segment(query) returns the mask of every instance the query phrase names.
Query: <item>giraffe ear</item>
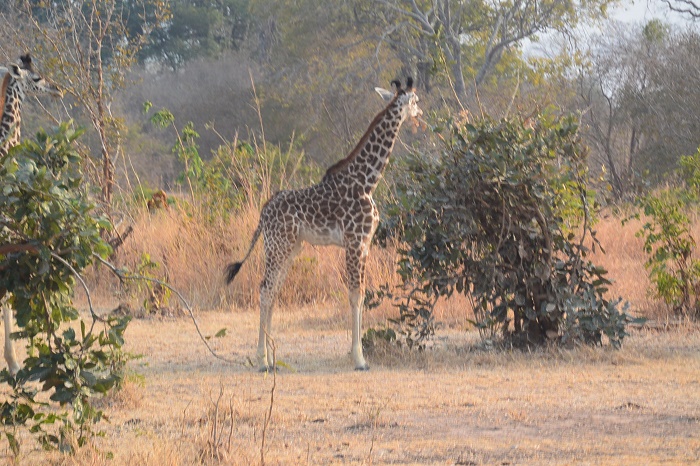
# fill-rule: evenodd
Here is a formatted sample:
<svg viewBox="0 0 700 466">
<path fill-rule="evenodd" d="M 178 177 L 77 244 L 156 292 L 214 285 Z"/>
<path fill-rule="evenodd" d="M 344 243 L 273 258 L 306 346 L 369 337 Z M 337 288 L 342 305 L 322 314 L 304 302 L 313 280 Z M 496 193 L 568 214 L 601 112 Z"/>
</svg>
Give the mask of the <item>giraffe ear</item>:
<svg viewBox="0 0 700 466">
<path fill-rule="evenodd" d="M 379 87 L 375 87 L 375 91 L 386 101 L 390 101 L 394 98 L 394 93 L 385 89 Z"/>
<path fill-rule="evenodd" d="M 26 54 L 19 57 L 22 63 L 22 67 L 25 69 L 30 70 L 32 69 L 32 61 L 31 57 L 29 53 Z"/>
<path fill-rule="evenodd" d="M 9 66 L 9 73 L 15 78 L 20 78 L 21 76 L 21 72 L 20 67 L 16 64 L 12 64 L 10 65 Z"/>
</svg>

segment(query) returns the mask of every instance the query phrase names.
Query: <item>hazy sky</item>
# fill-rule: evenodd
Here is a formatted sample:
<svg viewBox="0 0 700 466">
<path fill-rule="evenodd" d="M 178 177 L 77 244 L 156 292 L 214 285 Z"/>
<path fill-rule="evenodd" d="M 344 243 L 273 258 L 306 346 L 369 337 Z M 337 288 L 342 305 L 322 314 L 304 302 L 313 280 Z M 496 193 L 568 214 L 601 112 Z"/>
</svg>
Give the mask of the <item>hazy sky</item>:
<svg viewBox="0 0 700 466">
<path fill-rule="evenodd" d="M 669 10 L 668 5 L 661 0 L 623 0 L 620 6 L 612 9 L 609 16 L 620 21 L 643 24 L 654 18 L 658 18 L 670 23 L 689 24 L 687 19 Z"/>
<path fill-rule="evenodd" d="M 622 0 L 621 4 L 609 11 L 608 19 L 641 26 L 652 19 L 657 18 L 665 22 L 683 28 L 691 26 L 693 22 L 686 16 L 680 15 L 669 10 L 668 5 L 661 0 Z M 554 51 L 558 51 L 562 38 L 556 33 L 539 35 L 539 41 L 533 43 L 527 39 L 523 41 L 523 50 L 526 56 L 549 56 Z M 585 42 L 591 34 L 595 34 L 598 28 L 589 26 L 578 28 L 578 40 Z M 694 25 L 700 25 L 697 21 Z"/>
</svg>

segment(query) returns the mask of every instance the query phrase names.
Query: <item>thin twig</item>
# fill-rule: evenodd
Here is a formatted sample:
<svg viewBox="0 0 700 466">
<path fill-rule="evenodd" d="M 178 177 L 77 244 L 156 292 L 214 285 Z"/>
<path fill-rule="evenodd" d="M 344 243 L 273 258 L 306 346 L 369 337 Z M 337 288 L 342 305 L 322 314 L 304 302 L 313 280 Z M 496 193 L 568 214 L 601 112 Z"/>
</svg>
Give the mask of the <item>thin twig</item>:
<svg viewBox="0 0 700 466">
<path fill-rule="evenodd" d="M 88 302 L 88 306 L 91 314 L 94 320 L 99 321 L 104 323 L 105 321 L 103 318 L 96 314 L 93 307 L 91 296 L 89 289 L 86 283 L 80 274 L 64 259 L 57 254 L 51 251 L 51 256 L 60 262 L 70 270 L 78 280 L 81 284 L 86 294 Z"/>
<path fill-rule="evenodd" d="M 269 409 L 265 416 L 261 437 L 260 460 L 260 466 L 265 466 L 265 448 L 266 434 L 272 414 L 274 403 L 274 395 L 276 387 L 276 346 L 274 341 L 265 330 L 265 338 L 269 341 L 272 352 L 273 360 L 272 370 L 273 382 L 270 395 Z"/>
<path fill-rule="evenodd" d="M 176 289 L 167 283 L 157 279 L 136 274 L 126 273 L 118 269 L 113 265 L 95 253 L 94 255 L 99 261 L 110 269 L 116 276 L 122 280 L 140 280 L 147 281 L 158 284 L 166 288 L 175 294 L 183 304 L 187 310 L 194 324 L 196 330 L 202 341 L 208 350 L 215 358 L 231 364 L 239 364 L 245 366 L 247 365 L 241 362 L 232 360 L 220 355 L 213 350 L 202 333 L 195 317 L 191 306 L 181 293 Z"/>
</svg>

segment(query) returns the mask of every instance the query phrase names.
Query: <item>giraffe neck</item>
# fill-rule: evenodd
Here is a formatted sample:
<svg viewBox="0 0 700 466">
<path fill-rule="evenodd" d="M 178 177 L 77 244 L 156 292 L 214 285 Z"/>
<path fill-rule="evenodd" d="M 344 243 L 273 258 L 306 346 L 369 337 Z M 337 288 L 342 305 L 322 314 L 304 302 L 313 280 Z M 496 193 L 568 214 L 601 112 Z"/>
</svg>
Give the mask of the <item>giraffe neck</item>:
<svg viewBox="0 0 700 466">
<path fill-rule="evenodd" d="M 13 147 L 19 143 L 20 139 L 21 110 L 24 94 L 16 79 L 10 78 L 8 83 L 2 87 L 5 87 L 3 112 L 0 121 L 0 156 L 6 155 L 11 147 Z"/>
<path fill-rule="evenodd" d="M 387 164 L 395 143 L 402 121 L 401 112 L 394 99 L 386 109 L 377 116 L 353 151 L 344 159 L 329 168 L 324 179 L 333 176 L 348 181 L 361 191 L 369 194 L 373 193 Z"/>
</svg>

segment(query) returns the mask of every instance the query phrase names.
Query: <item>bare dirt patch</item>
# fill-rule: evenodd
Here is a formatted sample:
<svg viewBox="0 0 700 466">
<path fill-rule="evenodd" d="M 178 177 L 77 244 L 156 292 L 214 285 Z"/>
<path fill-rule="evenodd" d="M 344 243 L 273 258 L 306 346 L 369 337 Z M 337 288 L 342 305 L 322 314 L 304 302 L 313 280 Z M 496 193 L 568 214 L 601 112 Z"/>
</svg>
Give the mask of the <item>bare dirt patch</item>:
<svg viewBox="0 0 700 466">
<path fill-rule="evenodd" d="M 259 373 L 244 364 L 254 353 L 258 316 L 254 313 L 203 313 L 197 317 L 205 335 L 213 335 L 223 327 L 229 328 L 226 337 L 210 340 L 218 352 L 241 363 L 234 365 L 213 358 L 201 343 L 191 322 L 185 318 L 133 321 L 127 332 L 127 351 L 143 356 L 130 364 L 135 373 L 122 392 L 103 401 L 111 422 L 102 425 L 106 436 L 97 442 L 100 451 L 114 454 L 112 461 L 96 451 L 83 450 L 74 458 L 57 457 L 38 450 L 29 451 L 29 438 L 19 464 L 185 465 L 190 464 L 259 464 L 264 417 L 269 408 L 274 383 L 273 415 L 266 431 L 265 464 L 624 464 L 695 463 L 700 457 L 700 332 L 693 326 L 666 332 L 636 332 L 619 352 L 608 348 L 495 353 L 473 349 L 478 336 L 458 329 L 443 330 L 435 348 L 422 354 L 389 351 L 369 356 L 371 370 L 365 374 L 353 371 L 348 352 L 351 338 L 337 312 L 318 310 L 325 323 L 312 326 L 305 321 L 313 317 L 298 311 L 275 315 L 275 334 L 279 357 L 287 366 L 274 375 Z M 218 399 L 218 459 L 205 456 L 212 441 L 213 418 Z"/>
</svg>

